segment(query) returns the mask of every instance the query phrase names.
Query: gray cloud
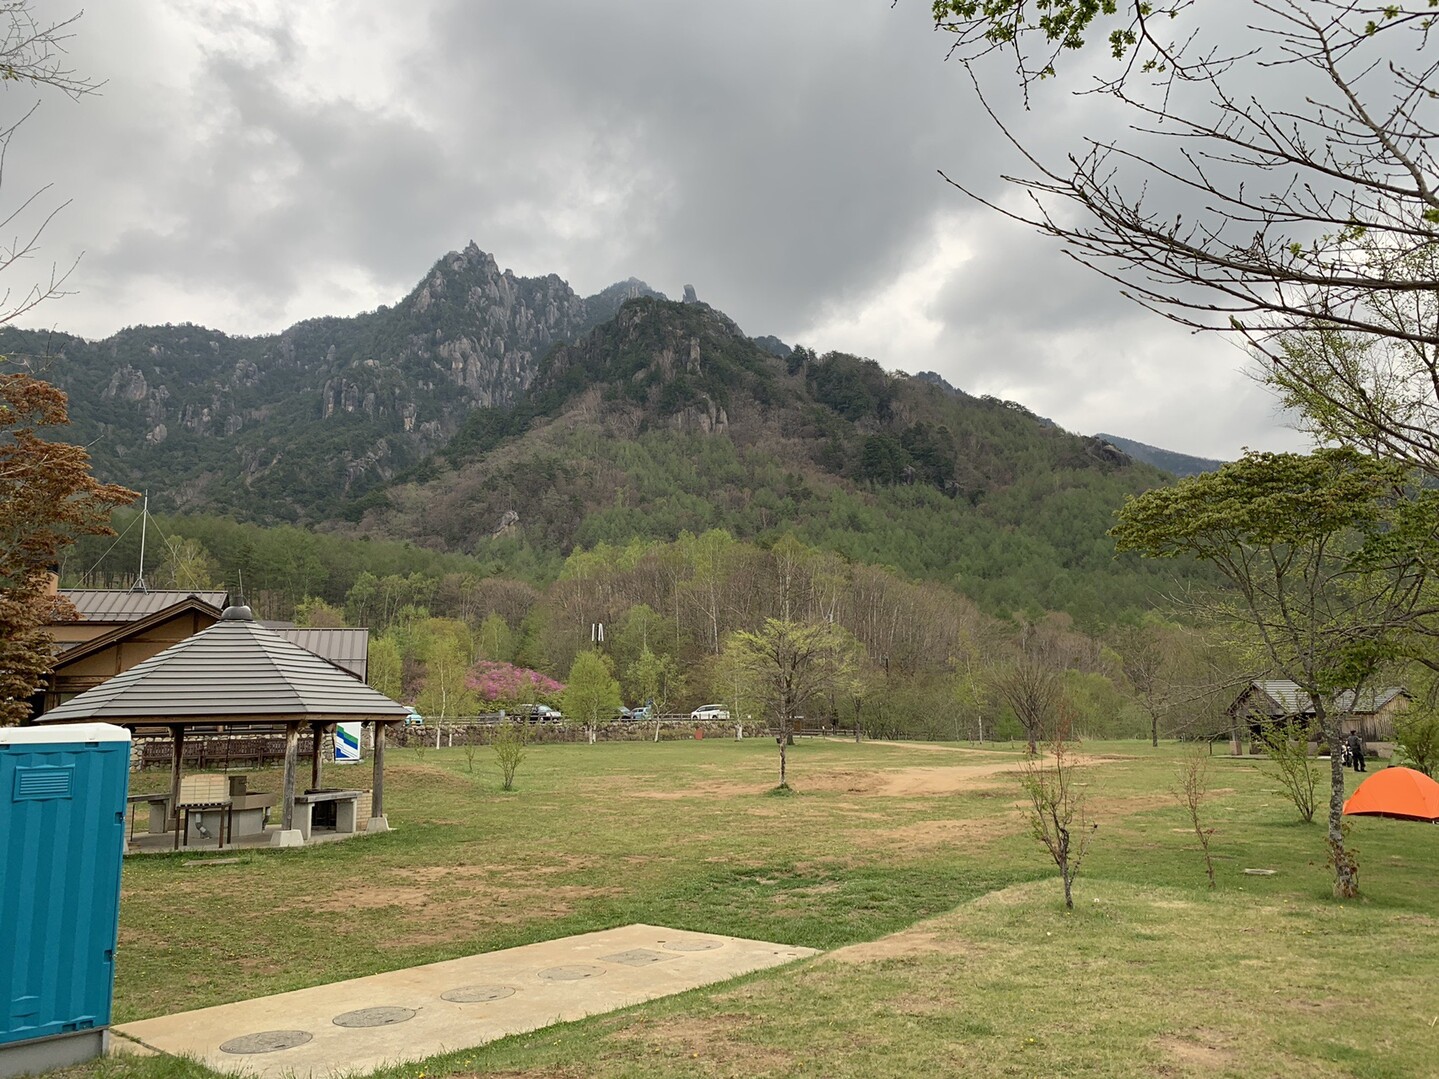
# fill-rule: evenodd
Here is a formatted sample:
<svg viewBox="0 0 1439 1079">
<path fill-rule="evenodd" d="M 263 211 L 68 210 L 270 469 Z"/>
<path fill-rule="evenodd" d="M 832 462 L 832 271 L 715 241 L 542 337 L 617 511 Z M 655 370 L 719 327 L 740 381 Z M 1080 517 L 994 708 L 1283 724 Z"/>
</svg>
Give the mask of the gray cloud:
<svg viewBox="0 0 1439 1079">
<path fill-rule="evenodd" d="M 203 5 L 140 0 L 88 10 L 71 45 L 76 66 L 110 80 L 101 97 L 47 103 L 17 143 L 4 195 L 50 180 L 73 203 L 48 233 L 46 255 L 62 262 L 87 250 L 74 280 L 80 294 L 41 309 L 41 322 L 97 337 L 138 322 L 199 321 L 239 334 L 273 331 L 301 317 L 349 312 L 395 301 L 444 252 L 472 239 L 520 274 L 558 273 L 586 293 L 633 274 L 674 295 L 686 281 L 748 330 L 870 355 L 892 368 L 937 370 L 964 388 L 1015 398 L 1079 431 L 1110 430 L 1182 450 L 1232 457 L 1242 444 L 1292 443 L 1267 411 L 1267 399 L 1236 373 L 1244 359 L 1218 339 L 1190 337 L 1125 303 L 1111 284 L 1068 263 L 1050 243 L 970 203 L 935 174 L 941 168 L 993 198 L 1007 197 L 998 176 L 1013 160 L 929 25 L 927 3 L 874 0 L 665 4 L 656 0 L 566 5 L 442 1 L 290 5 L 277 0 L 229 0 Z M 1014 114 L 1027 139 L 1048 146 L 1113 119 L 1105 101 L 1069 98 L 1059 87 L 1032 114 Z"/>
</svg>

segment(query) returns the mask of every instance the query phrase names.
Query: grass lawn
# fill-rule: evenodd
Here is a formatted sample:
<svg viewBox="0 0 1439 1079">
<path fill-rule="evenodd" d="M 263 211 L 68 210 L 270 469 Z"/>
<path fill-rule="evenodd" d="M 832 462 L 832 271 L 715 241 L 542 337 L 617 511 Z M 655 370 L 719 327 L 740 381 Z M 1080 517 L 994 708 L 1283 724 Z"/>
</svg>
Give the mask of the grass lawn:
<svg viewBox="0 0 1439 1079">
<path fill-rule="evenodd" d="M 543 1076 L 1280 1075 L 1422 1076 L 1439 1073 L 1439 827 L 1371 819 L 1353 822 L 1364 898 L 1344 905 L 1330 899 L 1321 826 L 1304 824 L 1254 761 L 1214 757 L 1209 804 L 1220 888 L 1209 892 L 1192 832 L 1172 795 L 1181 748 L 1086 742 L 1085 782 L 1100 829 L 1076 889 L 1076 912 L 1064 913 L 1056 873 L 1016 810 L 1015 749 L 804 741 L 790 752 L 793 794 L 774 794 L 777 759 L 772 741 L 706 741 L 532 747 L 512 793 L 501 793 L 491 757 L 482 749 L 471 775 L 461 750 L 392 753 L 386 793 L 393 834 L 297 851 L 245 852 L 236 865 L 186 869 L 195 853 L 131 858 L 125 864 L 115 1019 L 117 1023 L 636 921 L 825 948 L 821 958 L 393 1071 L 396 1076 L 491 1074 Z M 131 1057 L 71 1070 L 75 1077 L 211 1075 L 188 1063 Z M 136 787 L 164 786 L 166 776 L 145 774 Z M 1272 877 L 1245 876 L 1244 868 L 1276 869 Z"/>
</svg>

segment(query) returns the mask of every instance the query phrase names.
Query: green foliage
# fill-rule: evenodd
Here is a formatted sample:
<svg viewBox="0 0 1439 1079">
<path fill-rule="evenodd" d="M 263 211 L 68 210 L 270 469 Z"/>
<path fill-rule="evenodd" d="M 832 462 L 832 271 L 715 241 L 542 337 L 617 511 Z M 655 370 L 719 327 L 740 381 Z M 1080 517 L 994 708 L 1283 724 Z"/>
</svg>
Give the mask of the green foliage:
<svg viewBox="0 0 1439 1079">
<path fill-rule="evenodd" d="M 606 657 L 596 651 L 583 650 L 576 657 L 570 668 L 563 697 L 563 712 L 568 720 L 580 723 L 592 730 L 602 722 L 613 719 L 622 704 L 619 685 L 614 678 Z"/>
<path fill-rule="evenodd" d="M 527 755 L 528 733 L 526 725 L 506 720 L 497 725 L 494 729 L 491 743 L 501 776 L 502 790 L 509 791 L 513 789 L 515 776 L 520 765 Z"/>
<path fill-rule="evenodd" d="M 482 621 L 475 635 L 476 650 L 479 657 L 488 660 L 500 662 L 513 662 L 515 647 L 514 636 L 505 618 L 497 612 L 490 612 Z"/>
<path fill-rule="evenodd" d="M 371 638 L 368 655 L 367 680 L 369 685 L 393 699 L 399 700 L 403 693 L 402 672 L 402 660 L 399 646 L 392 637 Z"/>
<path fill-rule="evenodd" d="M 787 786 L 786 749 L 796 722 L 808 707 L 822 706 L 824 700 L 852 696 L 858 687 L 857 668 L 863 648 L 850 633 L 830 622 L 803 622 L 768 617 L 758 631 L 738 630 L 728 637 L 724 651 L 724 666 L 740 688 L 735 697 L 756 703 L 756 715 L 773 722 L 780 746 L 779 787 Z"/>
<path fill-rule="evenodd" d="M 1304 822 L 1312 823 L 1317 806 L 1316 793 L 1320 778 L 1318 759 L 1309 753 L 1312 729 L 1306 724 L 1273 721 L 1266 718 L 1260 725 L 1259 739 L 1269 763 L 1264 773 L 1280 784 L 1286 796 L 1293 804 Z"/>
<path fill-rule="evenodd" d="M 328 627 L 340 627 L 345 625 L 344 611 L 317 597 L 307 597 L 295 606 L 294 619 L 297 626 L 321 628 Z"/>
<path fill-rule="evenodd" d="M 472 645 L 468 627 L 462 622 L 451 619 L 432 618 L 416 621 L 410 628 L 415 650 L 424 662 L 423 685 L 415 704 L 422 714 L 440 721 L 474 715 L 479 711 L 479 697 L 468 684 L 469 667 L 472 661 Z"/>
<path fill-rule="evenodd" d="M 1211 562 L 1232 582 L 1237 598 L 1213 605 L 1253 632 L 1273 670 L 1293 680 L 1312 704 L 1319 731 L 1331 753 L 1327 839 L 1337 898 L 1357 897 L 1358 881 L 1353 852 L 1344 848 L 1344 775 L 1339 759 L 1341 732 L 1335 698 L 1345 690 L 1357 694 L 1380 669 L 1405 652 L 1416 629 L 1426 628 L 1425 580 L 1439 553 L 1439 491 L 1413 485 L 1409 466 L 1338 447 L 1307 455 L 1251 453 L 1213 473 L 1187 479 L 1173 488 L 1150 492 L 1125 504 L 1114 532 L 1120 547 L 1164 558 L 1184 553 Z M 1315 774 L 1286 730 L 1268 746 L 1286 790 L 1306 822 L 1313 818 Z"/>
<path fill-rule="evenodd" d="M 1439 777 L 1439 711 L 1431 707 L 1415 705 L 1408 710 L 1395 716 L 1394 723 L 1396 748 L 1401 756 L 1404 764 L 1422 772 L 1432 778 Z"/>
<path fill-rule="evenodd" d="M 1408 467 L 1343 449 L 1321 449 L 1310 455 L 1251 453 L 1213 473 L 1189 478 L 1174 487 L 1152 491 L 1125 504 L 1113 533 L 1121 550 L 1136 550 L 1152 557 L 1194 556 L 1214 564 L 1237 588 L 1244 620 L 1256 628 L 1272 661 L 1309 692 L 1324 697 L 1359 686 L 1384 662 L 1395 657 L 1426 610 L 1418 605 L 1427 570 L 1439 548 L 1435 524 L 1439 492 L 1411 486 Z"/>
<path fill-rule="evenodd" d="M 668 711 L 668 704 L 684 693 L 685 681 L 674 658 L 668 655 L 658 655 L 645 646 L 640 654 L 626 672 L 626 683 L 631 692 L 631 699 L 642 705 L 653 704 L 655 711 L 662 714 Z"/>
</svg>

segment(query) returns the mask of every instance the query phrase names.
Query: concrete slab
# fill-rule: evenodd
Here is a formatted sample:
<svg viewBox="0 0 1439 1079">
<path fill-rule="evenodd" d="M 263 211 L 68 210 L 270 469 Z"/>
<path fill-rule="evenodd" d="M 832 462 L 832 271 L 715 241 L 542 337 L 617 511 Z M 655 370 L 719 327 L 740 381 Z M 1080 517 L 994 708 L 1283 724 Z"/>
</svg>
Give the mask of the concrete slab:
<svg viewBox="0 0 1439 1079">
<path fill-rule="evenodd" d="M 141 1047 L 174 1054 L 190 1053 L 216 1070 L 262 1077 L 323 1077 L 342 1073 L 365 1074 L 387 1064 L 420 1059 L 638 1003 L 817 954 L 813 949 L 637 924 L 117 1026 L 113 1049 L 123 1053 L 131 1039 Z"/>
</svg>

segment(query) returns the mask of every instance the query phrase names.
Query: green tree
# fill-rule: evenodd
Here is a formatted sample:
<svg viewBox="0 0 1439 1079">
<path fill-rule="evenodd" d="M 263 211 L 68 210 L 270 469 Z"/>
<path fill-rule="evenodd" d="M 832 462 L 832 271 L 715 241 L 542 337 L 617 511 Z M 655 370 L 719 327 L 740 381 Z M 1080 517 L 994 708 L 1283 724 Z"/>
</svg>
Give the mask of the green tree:
<svg viewBox="0 0 1439 1079">
<path fill-rule="evenodd" d="M 633 689 L 637 703 L 652 703 L 657 714 L 667 713 L 669 703 L 684 692 L 684 681 L 676 662 L 671 656 L 658 654 L 645 647 L 626 673 L 626 680 Z"/>
<path fill-rule="evenodd" d="M 608 659 L 596 651 L 583 649 L 576 657 L 571 667 L 563 697 L 563 710 L 568 721 L 581 723 L 586 730 L 591 744 L 595 743 L 599 724 L 614 718 L 622 703 L 619 686 L 612 674 Z"/>
<path fill-rule="evenodd" d="M 424 664 L 423 686 L 415 705 L 427 719 L 433 718 L 439 721 L 474 715 L 479 711 L 479 696 L 468 686 L 468 674 L 472 658 L 469 631 L 462 621 L 448 619 L 428 619 L 418 625 L 419 652 Z"/>
<path fill-rule="evenodd" d="M 858 686 L 855 677 L 862 648 L 846 630 L 829 622 L 799 622 L 768 617 L 759 631 L 735 631 L 726 644 L 726 664 L 746 684 L 747 692 L 773 720 L 779 745 L 779 788 L 787 788 L 787 746 L 792 740 L 795 721 L 810 707 L 830 694 L 852 694 Z"/>
<path fill-rule="evenodd" d="M 403 667 L 400 647 L 393 638 L 386 636 L 372 639 L 369 646 L 367 672 L 367 681 L 375 689 L 397 701 L 403 693 L 402 673 Z"/>
<path fill-rule="evenodd" d="M 345 626 L 344 611 L 317 597 L 307 596 L 295 607 L 294 620 L 298 626 L 318 628 L 337 628 Z"/>
<path fill-rule="evenodd" d="M 496 762 L 501 774 L 502 789 L 506 791 L 512 790 L 516 773 L 527 754 L 528 730 L 527 725 L 506 719 L 494 728 L 491 744 L 496 757 Z"/>
<path fill-rule="evenodd" d="M 514 635 L 504 617 L 497 612 L 491 612 L 482 621 L 476 633 L 476 647 L 480 658 L 498 662 L 513 662 L 515 655 Z"/>
<path fill-rule="evenodd" d="M 213 556 L 198 540 L 176 536 L 166 538 L 164 561 L 155 575 L 156 580 L 171 588 L 185 590 L 200 590 L 217 588 L 220 578 L 219 566 Z"/>
<path fill-rule="evenodd" d="M 1344 796 L 1342 708 L 1335 699 L 1346 691 L 1358 693 L 1382 666 L 1402 653 L 1414 628 L 1433 613 L 1425 604 L 1425 578 L 1439 551 L 1435 530 L 1439 515 L 1439 492 L 1411 486 L 1409 471 L 1401 464 L 1371 459 L 1351 449 L 1326 449 L 1310 455 L 1251 453 L 1215 472 L 1149 492 L 1125 504 L 1113 533 L 1120 548 L 1153 557 L 1195 556 L 1217 566 L 1235 592 L 1209 600 L 1212 608 L 1251 632 L 1273 672 L 1293 680 L 1313 704 L 1316 721 L 1329 746 L 1332 761 L 1327 835 L 1338 897 L 1358 895 L 1357 865 L 1345 845 L 1341 819 Z"/>
<path fill-rule="evenodd" d="M 1406 711 L 1395 716 L 1394 723 L 1396 745 L 1406 765 L 1422 772 L 1432 778 L 1439 774 L 1439 709 L 1427 700 L 1422 703 L 1417 702 Z"/>
</svg>

